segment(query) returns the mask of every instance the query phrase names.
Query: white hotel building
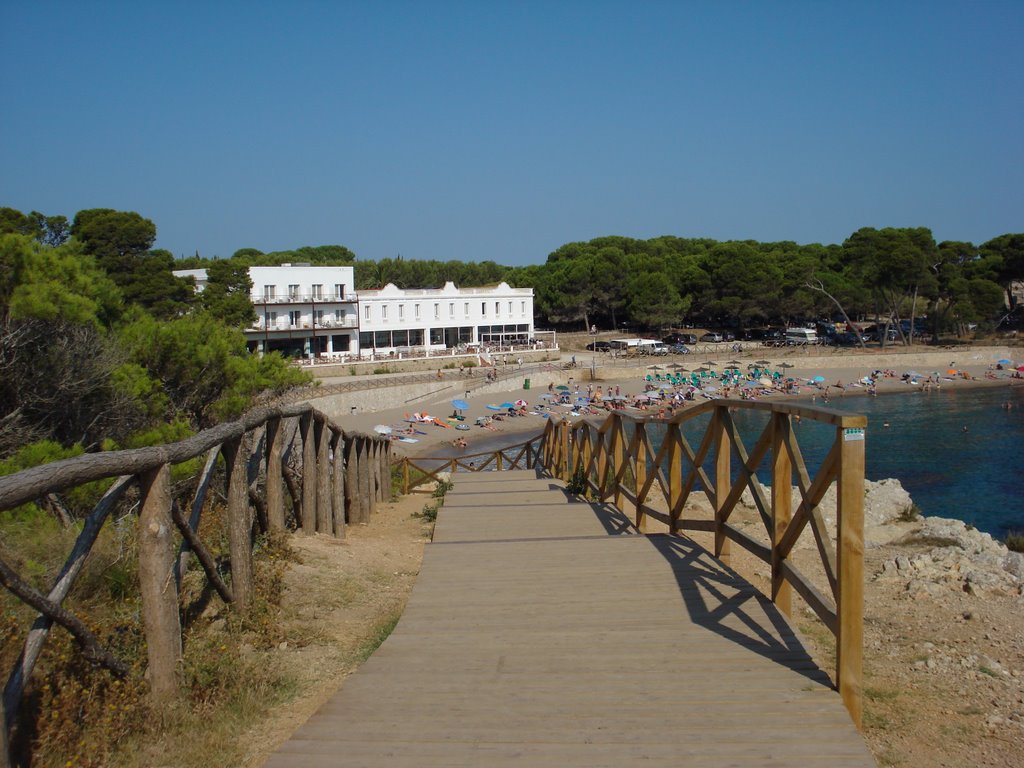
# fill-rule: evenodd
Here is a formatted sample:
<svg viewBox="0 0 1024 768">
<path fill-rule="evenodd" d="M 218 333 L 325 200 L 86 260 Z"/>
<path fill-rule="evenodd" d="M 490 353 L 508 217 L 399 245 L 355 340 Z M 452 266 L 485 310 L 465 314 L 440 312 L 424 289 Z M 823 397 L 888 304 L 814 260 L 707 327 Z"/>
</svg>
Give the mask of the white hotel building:
<svg viewBox="0 0 1024 768">
<path fill-rule="evenodd" d="M 504 282 L 492 287 L 458 288 L 450 281 L 441 289 L 401 289 L 391 284 L 377 290 L 354 291 L 354 268 L 350 266 L 313 266 L 302 264 L 284 264 L 280 266 L 250 266 L 251 298 L 257 313 L 257 320 L 244 332 L 253 351 L 279 351 L 287 357 L 345 359 L 396 356 L 419 356 L 451 349 L 481 349 L 525 345 L 534 339 L 533 288 L 513 288 Z M 194 277 L 197 291 L 203 291 L 207 282 L 206 269 L 175 270 L 174 275 Z"/>
<path fill-rule="evenodd" d="M 376 356 L 442 351 L 455 348 L 470 349 L 528 344 L 534 339 L 533 288 L 513 288 L 504 282 L 492 287 L 458 288 L 450 281 L 439 289 L 400 289 L 391 283 L 378 290 L 357 290 L 359 318 L 359 349 L 363 356 L 372 353 Z"/>
</svg>

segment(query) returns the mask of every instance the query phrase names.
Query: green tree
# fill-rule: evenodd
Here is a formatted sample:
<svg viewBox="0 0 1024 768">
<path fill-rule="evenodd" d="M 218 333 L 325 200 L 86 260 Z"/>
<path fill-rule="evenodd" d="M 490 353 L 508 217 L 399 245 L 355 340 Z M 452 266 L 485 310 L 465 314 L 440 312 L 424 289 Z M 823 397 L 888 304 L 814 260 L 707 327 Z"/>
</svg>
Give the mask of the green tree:
<svg viewBox="0 0 1024 768">
<path fill-rule="evenodd" d="M 199 296 L 200 305 L 211 314 L 229 326 L 236 327 L 246 327 L 256 320 L 257 315 L 251 300 L 252 281 L 249 276 L 247 265 L 235 260 L 214 260 L 207 268 L 207 285 Z"/>
</svg>

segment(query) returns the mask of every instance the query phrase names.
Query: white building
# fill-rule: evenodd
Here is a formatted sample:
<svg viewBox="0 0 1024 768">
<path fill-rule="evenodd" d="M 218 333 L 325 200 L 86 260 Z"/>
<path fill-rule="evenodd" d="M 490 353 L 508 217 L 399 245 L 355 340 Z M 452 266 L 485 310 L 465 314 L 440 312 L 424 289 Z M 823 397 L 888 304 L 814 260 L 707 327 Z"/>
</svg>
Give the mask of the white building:
<svg viewBox="0 0 1024 768">
<path fill-rule="evenodd" d="M 529 344 L 534 338 L 533 288 L 513 288 L 504 282 L 492 287 L 458 288 L 450 281 L 439 289 L 400 289 L 391 283 L 378 290 L 357 290 L 359 318 L 359 348 L 362 355 L 420 354 L 455 348 L 469 349 Z"/>
<path fill-rule="evenodd" d="M 358 353 L 356 298 L 354 287 L 354 268 L 350 266 L 313 266 L 306 264 L 283 264 L 279 266 L 253 266 L 248 269 L 252 283 L 251 298 L 258 317 L 251 327 L 244 329 L 250 349 L 258 351 L 279 351 L 286 356 L 306 358 Z M 206 269 L 174 270 L 175 276 L 192 276 L 196 281 L 197 291 L 203 290 L 207 283 Z"/>
</svg>

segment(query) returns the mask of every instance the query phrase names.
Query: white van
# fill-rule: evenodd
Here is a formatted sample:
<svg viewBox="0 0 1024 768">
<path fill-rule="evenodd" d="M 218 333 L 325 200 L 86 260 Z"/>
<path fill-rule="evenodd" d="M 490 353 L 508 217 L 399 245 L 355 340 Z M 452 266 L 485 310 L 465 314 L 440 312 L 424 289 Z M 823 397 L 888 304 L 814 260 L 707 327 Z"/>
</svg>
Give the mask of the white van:
<svg viewBox="0 0 1024 768">
<path fill-rule="evenodd" d="M 788 328 L 786 331 L 786 343 L 793 346 L 814 345 L 818 344 L 818 337 L 815 329 L 803 328 Z"/>
</svg>

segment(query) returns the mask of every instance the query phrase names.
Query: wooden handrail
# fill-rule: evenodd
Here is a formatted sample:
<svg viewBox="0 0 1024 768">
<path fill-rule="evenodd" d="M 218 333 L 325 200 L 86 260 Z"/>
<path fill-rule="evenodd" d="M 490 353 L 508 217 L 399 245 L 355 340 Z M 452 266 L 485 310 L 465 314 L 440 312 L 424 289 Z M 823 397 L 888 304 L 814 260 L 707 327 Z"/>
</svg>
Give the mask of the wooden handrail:
<svg viewBox="0 0 1024 768">
<path fill-rule="evenodd" d="M 347 521 L 369 521 L 375 503 L 390 497 L 390 441 L 380 436 L 344 431 L 335 421 L 308 403 L 253 409 L 234 422 L 218 425 L 180 442 L 153 447 L 88 454 L 35 467 L 0 478 L 0 512 L 85 483 L 115 479 L 94 510 L 86 516 L 82 531 L 48 594 L 25 588 L 26 581 L 6 565 L 0 581 L 10 592 L 39 612 L 3 691 L 0 725 L 0 765 L 8 761 L 9 738 L 28 680 L 54 621 L 73 633 L 88 656 L 121 675 L 125 665 L 100 644 L 77 617 L 62 606 L 102 526 L 128 486 L 139 486 L 139 574 L 151 696 L 156 704 L 177 697 L 182 647 L 178 589 L 188 558 L 195 552 L 219 595 L 239 613 L 245 613 L 253 593 L 252 531 L 256 521 L 252 505 L 259 507 L 261 524 L 271 531 L 285 528 L 283 483 L 287 482 L 296 488 L 293 498 L 301 531 L 343 536 Z M 211 478 L 219 457 L 223 457 L 227 482 L 227 521 L 231 568 L 231 588 L 221 581 L 197 533 Z M 197 479 L 187 520 L 173 495 L 170 484 L 170 466 L 205 455 L 206 462 Z M 300 456 L 302 469 L 298 475 L 284 464 Z M 297 452 L 290 447 L 296 439 L 303 445 Z M 302 431 L 293 427 L 298 420 L 304 424 Z"/>
<path fill-rule="evenodd" d="M 728 562 L 733 541 L 771 566 L 771 598 L 782 612 L 791 616 L 791 592 L 796 591 L 837 638 L 836 685 L 853 720 L 860 728 L 862 716 L 864 430 L 868 421 L 865 416 L 794 402 L 772 402 L 720 399 L 691 406 L 666 419 L 614 410 L 601 422 L 582 420 L 573 424 L 553 414 L 541 435 L 539 463 L 556 479 L 583 479 L 598 500 L 609 501 L 623 513 L 629 503 L 637 529 L 644 532 L 648 516 L 664 520 L 672 534 L 683 529 L 713 532 L 715 555 Z M 816 422 L 835 431 L 832 447 L 815 476 L 810 476 L 791 425 L 794 418 Z M 829 587 L 823 594 L 790 560 L 795 541 L 810 527 Z M 762 542 L 729 522 L 745 489 L 750 491 L 766 538 Z M 751 451 L 746 448 L 731 413 L 740 410 L 766 413 L 767 420 Z M 836 540 L 832 542 L 819 505 L 832 481 L 837 483 Z M 685 503 L 698 484 L 714 513 L 710 520 L 683 517 Z M 696 449 L 683 433 L 683 428 L 706 416 L 707 424 Z M 647 429 L 656 423 L 666 430 L 656 451 Z M 757 481 L 765 463 L 771 476 L 769 498 Z M 793 510 L 794 480 L 799 503 Z"/>
</svg>

